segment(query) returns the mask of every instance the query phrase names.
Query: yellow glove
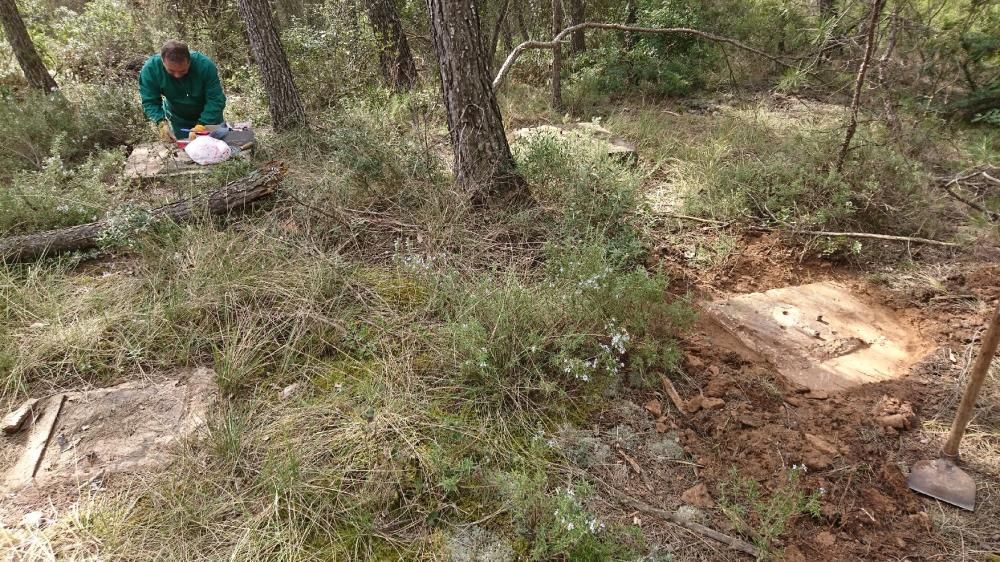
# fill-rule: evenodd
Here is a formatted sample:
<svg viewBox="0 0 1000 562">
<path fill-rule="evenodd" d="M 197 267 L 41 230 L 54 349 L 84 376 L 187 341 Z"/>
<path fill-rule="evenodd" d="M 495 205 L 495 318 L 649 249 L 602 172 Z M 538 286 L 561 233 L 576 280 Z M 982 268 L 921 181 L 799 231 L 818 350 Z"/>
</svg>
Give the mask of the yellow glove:
<svg viewBox="0 0 1000 562">
<path fill-rule="evenodd" d="M 204 133 L 208 131 L 206 127 L 199 123 L 195 127 L 191 128 L 188 137 L 190 141 L 196 139 L 199 133 Z"/>
<path fill-rule="evenodd" d="M 159 136 L 161 141 L 166 142 L 170 142 L 176 140 L 170 123 L 166 120 L 161 120 L 158 124 Z"/>
</svg>

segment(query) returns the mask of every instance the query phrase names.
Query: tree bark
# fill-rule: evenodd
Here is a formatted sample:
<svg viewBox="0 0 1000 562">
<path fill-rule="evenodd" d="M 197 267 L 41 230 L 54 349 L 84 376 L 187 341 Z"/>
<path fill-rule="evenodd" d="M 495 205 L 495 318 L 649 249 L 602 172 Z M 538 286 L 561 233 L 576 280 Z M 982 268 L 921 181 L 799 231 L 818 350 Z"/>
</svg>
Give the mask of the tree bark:
<svg viewBox="0 0 1000 562">
<path fill-rule="evenodd" d="M 213 192 L 174 202 L 149 211 L 151 220 L 168 219 L 178 223 L 187 221 L 206 212 L 215 215 L 227 214 L 244 210 L 249 203 L 273 194 L 286 173 L 286 166 L 279 162 L 269 162 L 260 169 Z M 45 256 L 69 251 L 84 250 L 98 247 L 101 236 L 110 225 L 110 220 L 104 220 L 40 233 L 0 239 L 0 260 L 9 262 L 33 260 Z"/>
<path fill-rule="evenodd" d="M 509 0 L 501 0 L 501 4 L 495 22 L 491 35 L 486 46 L 487 52 L 487 64 L 490 71 L 492 72 L 496 54 L 496 50 L 502 27 L 506 19 L 509 6 Z"/>
<path fill-rule="evenodd" d="M 491 83 L 484 52 L 479 16 L 473 0 L 427 0 L 431 33 L 439 64 L 442 90 L 454 156 L 454 171 L 458 184 L 469 193 L 474 205 L 479 206 L 500 200 L 512 201 L 526 196 L 525 182 L 517 172 L 506 137 L 500 111 Z"/>
<path fill-rule="evenodd" d="M 379 58 L 383 76 L 387 85 L 396 92 L 405 92 L 411 90 L 416 85 L 418 77 L 417 70 L 396 7 L 391 0 L 365 0 L 366 8 L 369 20 L 372 26 L 376 40 L 379 44 Z"/>
<path fill-rule="evenodd" d="M 0 0 L 0 20 L 6 37 L 29 84 L 33 88 L 48 92 L 59 88 L 46 68 L 33 43 L 18 9 L 15 0 Z"/>
<path fill-rule="evenodd" d="M 522 36 L 523 41 L 529 41 L 531 37 L 525 22 L 522 9 L 524 7 L 519 3 L 514 10 L 515 19 L 518 27 L 518 30 Z"/>
<path fill-rule="evenodd" d="M 876 38 L 880 15 L 885 4 L 885 0 L 872 0 L 866 38 L 866 46 L 864 55 L 859 67 L 855 82 L 848 125 L 836 162 L 835 168 L 838 173 L 842 172 L 851 141 L 857 129 L 857 120 L 866 73 L 871 61 L 876 45 Z"/>
<path fill-rule="evenodd" d="M 275 28 L 271 9 L 267 0 L 237 0 L 238 10 L 244 22 L 253 55 L 260 70 L 264 87 L 268 95 L 268 107 L 274 128 L 279 131 L 306 125 L 306 119 L 304 107 L 295 85 L 289 64 Z"/>
<path fill-rule="evenodd" d="M 584 0 L 569 0 L 570 4 L 570 25 L 575 26 L 585 22 L 585 7 Z M 586 50 L 585 32 L 581 29 L 572 33 L 571 38 L 571 51 L 574 55 L 582 52 Z"/>
<path fill-rule="evenodd" d="M 561 95 L 561 70 L 562 54 L 561 43 L 557 43 L 553 49 L 553 56 L 551 68 L 551 91 L 552 97 L 551 101 L 552 109 L 556 111 L 562 112 L 564 107 Z M 563 17 L 561 0 L 552 0 L 552 20 L 551 24 L 553 36 L 558 35 L 562 28 Z"/>
</svg>

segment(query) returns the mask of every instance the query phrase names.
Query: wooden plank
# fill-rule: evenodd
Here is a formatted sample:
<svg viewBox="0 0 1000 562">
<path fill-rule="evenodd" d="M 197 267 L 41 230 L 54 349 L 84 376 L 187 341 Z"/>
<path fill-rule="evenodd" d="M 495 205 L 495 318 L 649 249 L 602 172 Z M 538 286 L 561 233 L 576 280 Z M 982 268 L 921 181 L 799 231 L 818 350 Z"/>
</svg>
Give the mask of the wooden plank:
<svg viewBox="0 0 1000 562">
<path fill-rule="evenodd" d="M 4 480 L 4 489 L 9 490 L 16 490 L 29 483 L 35 476 L 40 465 L 65 399 L 65 394 L 59 394 L 46 399 L 43 404 L 41 418 L 33 424 L 20 457 L 13 467 L 6 473 Z"/>
</svg>

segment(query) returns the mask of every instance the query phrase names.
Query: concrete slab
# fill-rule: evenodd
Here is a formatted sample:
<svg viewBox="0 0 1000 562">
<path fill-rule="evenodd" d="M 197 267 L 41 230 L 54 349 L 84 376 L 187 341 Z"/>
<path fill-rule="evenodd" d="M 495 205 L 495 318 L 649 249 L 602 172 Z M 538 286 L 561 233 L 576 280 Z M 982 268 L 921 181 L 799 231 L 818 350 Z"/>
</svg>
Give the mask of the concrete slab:
<svg viewBox="0 0 1000 562">
<path fill-rule="evenodd" d="M 206 368 L 198 368 L 164 380 L 129 382 L 108 388 L 67 392 L 50 397 L 39 403 L 40 415 L 25 429 L 9 436 L 3 446 L 18 448 L 13 463 L 6 467 L 0 486 L 5 501 L 0 503 L 0 522 L 52 503 L 72 502 L 81 491 L 115 473 L 149 472 L 171 462 L 170 450 L 175 443 L 205 427 L 207 416 L 218 395 L 214 372 Z"/>
<path fill-rule="evenodd" d="M 882 381 L 904 376 L 910 367 L 926 355 L 933 348 L 914 329 L 890 310 L 875 303 L 866 302 L 854 295 L 843 285 L 832 282 L 822 282 L 742 295 L 709 304 L 706 308 L 723 326 L 746 345 L 772 362 L 785 378 L 810 389 L 836 391 L 862 384 Z"/>
</svg>

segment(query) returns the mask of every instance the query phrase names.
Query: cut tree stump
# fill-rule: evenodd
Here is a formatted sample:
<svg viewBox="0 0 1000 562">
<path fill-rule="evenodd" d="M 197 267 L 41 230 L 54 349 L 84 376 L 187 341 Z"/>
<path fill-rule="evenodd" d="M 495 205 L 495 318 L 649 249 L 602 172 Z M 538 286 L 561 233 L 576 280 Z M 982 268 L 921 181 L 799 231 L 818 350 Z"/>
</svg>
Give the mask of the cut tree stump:
<svg viewBox="0 0 1000 562">
<path fill-rule="evenodd" d="M 177 201 L 148 211 L 151 220 L 169 219 L 176 223 L 185 222 L 206 212 L 213 215 L 221 215 L 241 211 L 250 203 L 273 194 L 287 171 L 284 163 L 272 161 L 246 176 L 230 183 L 216 191 Z M 63 252 L 91 249 L 97 247 L 102 233 L 112 225 L 108 218 L 100 221 L 39 233 L 0 239 L 0 259 L 7 262 L 28 261 Z"/>
</svg>

